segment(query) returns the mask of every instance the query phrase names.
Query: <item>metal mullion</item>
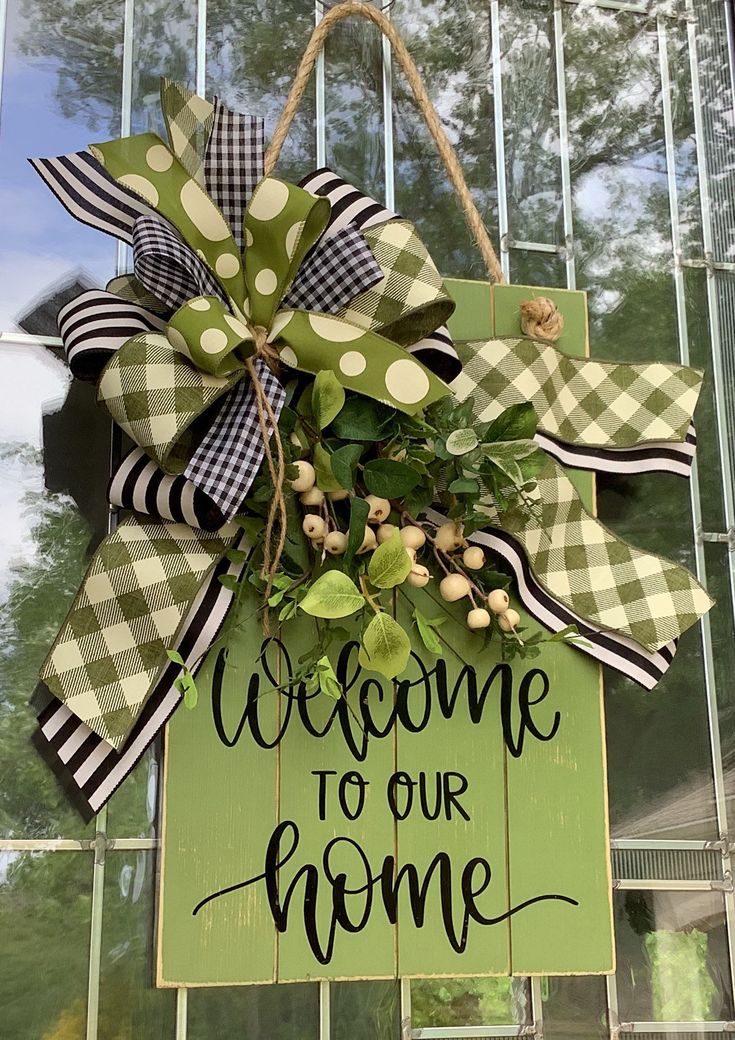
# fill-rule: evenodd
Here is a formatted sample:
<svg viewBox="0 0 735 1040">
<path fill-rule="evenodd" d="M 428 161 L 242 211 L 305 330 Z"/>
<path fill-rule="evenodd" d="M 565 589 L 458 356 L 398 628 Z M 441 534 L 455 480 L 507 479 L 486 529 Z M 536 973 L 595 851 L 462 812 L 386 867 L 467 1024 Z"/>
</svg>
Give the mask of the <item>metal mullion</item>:
<svg viewBox="0 0 735 1040">
<path fill-rule="evenodd" d="M 713 842 L 705 840 L 674 840 L 670 841 L 657 839 L 611 839 L 610 845 L 613 850 L 674 851 L 702 851 L 721 852 L 721 849 L 713 847 Z"/>
<path fill-rule="evenodd" d="M 88 851 L 94 847 L 94 842 L 88 839 L 0 839 L 0 851 L 21 851 L 44 852 L 71 851 Z M 152 850 L 158 848 L 159 844 L 158 838 L 119 838 L 107 840 L 107 849 L 116 851 L 135 850 Z"/>
<path fill-rule="evenodd" d="M 393 83 L 392 52 L 390 43 L 386 36 L 381 35 L 382 55 L 382 91 L 383 113 L 384 153 L 384 196 L 386 209 L 395 210 L 394 136 L 392 87 Z M 390 8 L 385 14 L 390 19 Z"/>
<path fill-rule="evenodd" d="M 620 1024 L 619 1029 L 620 1034 L 680 1033 L 711 1033 L 732 1032 L 735 1024 L 724 1020 L 707 1022 L 698 1021 L 690 1022 L 683 1021 L 659 1022 L 628 1022 Z"/>
<path fill-rule="evenodd" d="M 453 1040 L 461 1038 L 477 1038 L 477 1040 L 487 1040 L 487 1038 L 512 1038 L 533 1035 L 525 1025 L 498 1025 L 493 1026 L 439 1027 L 427 1027 L 415 1029 L 411 1034 L 412 1040 Z"/>
<path fill-rule="evenodd" d="M 7 30 L 7 16 L 8 0 L 0 0 L 0 121 L 2 114 L 2 101 L 4 81 L 5 53 Z"/>
<path fill-rule="evenodd" d="M 558 255 L 562 248 L 555 244 L 512 239 L 506 235 L 504 246 L 506 251 L 512 250 L 520 250 L 526 252 L 537 252 Z"/>
<path fill-rule="evenodd" d="M 610 1038 L 616 1038 L 619 1033 L 619 1010 L 616 974 L 605 975 L 606 998 L 608 1017 L 608 1026 Z"/>
<path fill-rule="evenodd" d="M 571 290 L 576 288 L 573 227 L 573 212 L 567 107 L 564 48 L 564 30 L 561 0 L 554 0 L 553 22 L 554 26 L 554 46 L 559 132 L 563 224 L 565 240 L 565 261 L 567 288 Z"/>
<path fill-rule="evenodd" d="M 21 345 L 34 345 L 52 348 L 61 348 L 63 345 L 61 337 L 41 336 L 12 332 L 4 332 L 0 334 L 0 344 L 7 343 L 13 343 Z"/>
<path fill-rule="evenodd" d="M 315 102 L 316 114 L 315 132 L 316 136 L 316 166 L 320 168 L 326 165 L 326 103 L 325 99 L 326 89 L 325 56 L 325 48 L 322 47 L 317 57 L 315 69 L 315 84 L 316 98 Z M 323 5 L 321 0 L 315 0 L 315 23 L 318 27 L 323 17 Z"/>
<path fill-rule="evenodd" d="M 97 1040 L 98 1028 L 99 995 L 102 933 L 103 898 L 105 875 L 105 854 L 96 849 L 93 866 L 92 896 L 90 920 L 90 938 L 88 975 L 86 1040 Z M 97 834 L 104 834 L 107 824 L 107 809 L 105 805 L 96 818 Z"/>
<path fill-rule="evenodd" d="M 196 46 L 196 58 L 195 89 L 197 94 L 204 97 L 206 93 L 206 59 L 207 29 L 207 0 L 197 0 Z"/>
<path fill-rule="evenodd" d="M 319 1040 L 330 1040 L 331 1032 L 331 995 L 330 982 L 327 980 L 322 980 L 318 983 L 319 991 Z"/>
<path fill-rule="evenodd" d="M 542 978 L 539 976 L 532 976 L 530 980 L 531 1004 L 532 1023 L 537 1040 L 542 1040 L 543 1036 L 543 1011 Z"/>
<path fill-rule="evenodd" d="M 412 1040 L 413 1035 L 411 1022 L 412 1018 L 411 993 L 411 980 L 404 978 L 400 980 L 400 1018 L 401 1040 Z"/>
<path fill-rule="evenodd" d="M 586 8 L 619 11 L 646 15 L 651 14 L 648 6 L 628 0 L 561 0 L 567 4 L 582 5 Z"/>
<path fill-rule="evenodd" d="M 176 992 L 176 1012 L 175 1035 L 175 1040 L 187 1040 L 188 1016 L 188 990 L 185 988 L 179 988 Z"/>
<path fill-rule="evenodd" d="M 642 878 L 638 879 L 625 878 L 613 880 L 613 889 L 621 891 L 650 891 L 673 892 L 710 892 L 714 891 L 725 892 L 731 887 L 731 882 L 727 881 L 676 879 Z"/>
<path fill-rule="evenodd" d="M 708 273 L 706 288 L 712 350 L 713 381 L 720 454 L 723 498 L 726 528 L 735 527 L 735 500 L 729 463 L 726 452 L 730 437 L 726 417 L 726 380 L 723 364 L 716 282 L 714 275 Z M 711 202 L 703 120 L 702 116 L 698 61 L 697 24 L 693 0 L 685 0 L 694 128 L 695 134 L 703 248 L 705 256 L 713 256 L 713 240 Z M 735 561 L 731 558 L 729 567 L 731 599 L 735 607 Z"/>
<path fill-rule="evenodd" d="M 500 260 L 502 272 L 506 280 L 510 282 L 510 260 L 508 252 L 502 245 L 507 241 L 509 231 L 505 155 L 501 51 L 500 32 L 500 16 L 498 0 L 490 0 L 491 58 L 493 90 L 494 129 L 495 143 L 498 220 L 498 231 L 501 248 Z"/>
</svg>

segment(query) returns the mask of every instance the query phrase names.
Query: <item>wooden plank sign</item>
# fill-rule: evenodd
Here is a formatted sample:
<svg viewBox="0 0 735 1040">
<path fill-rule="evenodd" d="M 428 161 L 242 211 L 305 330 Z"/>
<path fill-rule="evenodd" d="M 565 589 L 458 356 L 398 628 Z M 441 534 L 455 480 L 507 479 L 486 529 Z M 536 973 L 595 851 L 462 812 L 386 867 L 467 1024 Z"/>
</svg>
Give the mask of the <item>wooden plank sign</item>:
<svg viewBox="0 0 735 1040">
<path fill-rule="evenodd" d="M 531 974 L 606 973 L 614 971 L 603 714 L 599 669 L 588 657 L 560 643 L 547 644 L 533 661 L 504 663 L 497 648 L 468 631 L 460 608 L 439 629 L 444 653 L 431 655 L 416 637 L 408 670 L 393 683 L 357 665 L 357 639 L 349 638 L 330 655 L 344 695 L 339 701 L 308 693 L 294 677 L 299 658 L 314 641 L 314 620 L 305 616 L 284 626 L 282 637 L 263 641 L 253 599 L 243 603 L 226 650 L 210 655 L 200 676 L 198 705 L 173 715 L 166 738 L 157 976 L 159 986 L 204 986 L 333 979 Z M 423 590 L 397 590 L 394 615 L 411 631 L 414 606 L 430 617 L 444 610 L 432 583 Z M 487 314 L 484 335 L 513 309 L 513 301 L 495 299 L 478 283 L 450 283 L 460 303 L 471 297 Z M 581 294 L 560 294 L 576 309 Z M 477 325 L 477 307 L 464 309 Z M 454 329 L 466 339 L 478 333 Z"/>
</svg>

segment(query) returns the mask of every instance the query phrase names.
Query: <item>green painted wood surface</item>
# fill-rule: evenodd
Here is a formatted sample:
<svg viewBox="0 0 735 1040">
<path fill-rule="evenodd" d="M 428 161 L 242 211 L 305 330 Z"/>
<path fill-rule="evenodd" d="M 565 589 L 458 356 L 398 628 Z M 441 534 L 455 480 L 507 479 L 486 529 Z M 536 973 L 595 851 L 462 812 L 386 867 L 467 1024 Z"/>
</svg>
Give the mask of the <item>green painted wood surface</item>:
<svg viewBox="0 0 735 1040">
<path fill-rule="evenodd" d="M 543 702 L 532 707 L 533 722 L 546 734 L 559 711 L 558 735 L 545 743 L 527 733 L 521 757 L 510 755 L 503 737 L 499 680 L 490 685 L 480 723 L 471 723 L 466 682 L 459 685 L 454 713 L 441 716 L 436 675 L 428 702 L 422 695 L 422 669 L 415 660 L 409 667 L 408 719 L 417 719 L 427 703 L 432 712 L 428 726 L 419 732 L 403 719 L 382 739 L 370 738 L 364 762 L 354 758 L 338 724 L 321 738 L 307 732 L 294 705 L 284 740 L 273 751 L 258 749 L 246 727 L 236 747 L 227 749 L 214 733 L 211 705 L 212 660 L 200 682 L 200 703 L 194 711 L 179 710 L 168 725 L 160 913 L 159 985 L 209 985 L 324 978 L 605 972 L 613 969 L 603 722 L 598 666 L 569 647 L 551 645 L 534 661 L 512 664 L 510 732 L 518 735 L 518 693 L 525 674 L 537 667 L 548 676 L 549 690 Z M 262 873 L 266 845 L 277 823 L 291 819 L 299 829 L 299 847 L 279 871 L 281 899 L 304 863 L 317 866 L 316 928 L 321 942 L 327 937 L 332 899 L 322 860 L 325 846 L 334 838 L 352 839 L 363 852 L 343 841 L 332 851 L 331 875 L 344 871 L 357 891 L 345 897 L 350 918 L 357 922 L 366 906 L 364 861 L 376 878 L 387 856 L 396 856 L 398 869 L 414 864 L 420 881 L 437 852 L 448 851 L 453 880 L 450 896 L 453 920 L 462 923 L 459 874 L 471 857 L 484 857 L 492 868 L 492 880 L 476 901 L 478 914 L 501 921 L 488 926 L 469 919 L 465 953 L 454 952 L 446 938 L 437 875 L 427 883 L 424 922 L 413 921 L 405 877 L 398 889 L 398 925 L 390 924 L 376 884 L 364 930 L 352 933 L 337 928 L 332 959 L 322 965 L 308 944 L 304 926 L 305 878 L 295 883 L 286 933 L 277 934 L 261 882 L 215 900 L 193 918 L 191 908 L 207 894 Z M 389 777 L 397 770 L 432 781 L 437 771 L 463 774 L 468 790 L 458 798 L 469 816 L 430 820 L 415 812 L 397 822 L 385 799 Z M 465 282 L 448 283 L 460 306 L 451 331 L 463 339 L 493 335 L 493 322 L 510 322 L 527 290 Z M 261 674 L 263 691 L 273 686 L 258 664 L 261 629 L 254 619 L 232 636 L 223 687 L 225 729 L 234 733 L 252 674 Z M 466 631 L 460 604 L 441 630 L 449 692 L 466 663 L 475 669 L 480 690 L 499 662 L 499 648 Z M 387 727 L 395 695 L 393 684 L 356 668 L 354 651 L 346 675 L 351 708 L 360 715 L 360 698 L 367 698 L 376 725 Z M 368 782 L 363 813 L 351 822 L 340 809 L 336 795 L 340 774 L 358 771 Z M 587 322 L 580 317 L 580 295 L 553 291 L 576 336 L 564 348 L 584 353 Z M 442 612 L 432 589 L 398 594 L 396 613 L 408 626 L 414 602 L 426 615 Z M 288 707 L 285 693 L 262 693 L 257 712 L 263 728 L 273 736 Z M 313 620 L 305 618 L 283 630 L 292 669 L 313 639 Z M 318 696 L 306 708 L 312 726 L 325 727 L 336 703 Z M 336 771 L 327 781 L 326 819 L 319 820 L 317 769 Z M 430 677 L 438 664 L 412 631 L 413 650 Z M 281 684 L 287 675 L 285 658 L 271 653 L 267 659 Z M 589 474 L 576 475 L 588 504 L 594 489 Z M 550 895 L 564 896 L 580 904 L 545 898 L 504 917 L 523 903 Z M 530 699 L 538 695 L 543 679 L 535 677 Z M 360 728 L 350 715 L 353 736 L 359 740 Z"/>
</svg>

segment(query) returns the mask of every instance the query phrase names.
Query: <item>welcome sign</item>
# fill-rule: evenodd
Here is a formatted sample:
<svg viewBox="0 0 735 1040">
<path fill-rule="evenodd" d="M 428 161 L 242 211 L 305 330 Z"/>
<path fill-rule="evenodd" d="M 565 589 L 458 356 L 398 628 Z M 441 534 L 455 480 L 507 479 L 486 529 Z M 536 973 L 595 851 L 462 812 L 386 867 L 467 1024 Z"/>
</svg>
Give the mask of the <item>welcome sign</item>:
<svg viewBox="0 0 735 1040">
<path fill-rule="evenodd" d="M 443 656 L 430 655 L 417 639 L 408 672 L 393 684 L 358 666 L 357 643 L 347 639 L 332 659 L 345 696 L 336 702 L 291 680 L 313 635 L 311 618 L 292 624 L 287 646 L 273 638 L 263 646 L 259 626 L 251 622 L 233 635 L 229 650 L 208 663 L 197 708 L 174 715 L 167 740 L 158 977 L 161 987 L 402 976 L 599 973 L 613 970 L 603 725 L 598 667 L 569 647 L 551 643 L 532 663 L 502 663 L 493 645 L 482 651 L 457 615 L 442 626 Z M 424 589 L 396 596 L 395 615 L 409 627 L 412 604 L 430 614 L 438 608 Z"/>
</svg>

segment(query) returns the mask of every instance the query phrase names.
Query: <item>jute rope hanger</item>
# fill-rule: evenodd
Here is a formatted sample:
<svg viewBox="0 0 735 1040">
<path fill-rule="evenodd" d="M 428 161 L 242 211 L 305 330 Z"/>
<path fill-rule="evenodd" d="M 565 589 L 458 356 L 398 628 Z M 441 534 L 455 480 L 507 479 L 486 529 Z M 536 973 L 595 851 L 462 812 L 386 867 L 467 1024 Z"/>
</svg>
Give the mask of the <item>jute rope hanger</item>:
<svg viewBox="0 0 735 1040">
<path fill-rule="evenodd" d="M 504 276 L 488 232 L 478 211 L 467 184 L 458 157 L 445 132 L 429 97 L 418 69 L 399 33 L 392 22 L 381 10 L 361 0 L 345 0 L 326 13 L 314 30 L 304 52 L 282 113 L 265 156 L 265 177 L 272 174 L 279 157 L 282 147 L 304 95 L 309 78 L 328 35 L 336 23 L 353 16 L 368 19 L 376 25 L 391 44 L 394 56 L 404 73 L 461 205 L 469 228 L 482 256 L 490 281 L 497 283 L 504 283 Z"/>
</svg>

